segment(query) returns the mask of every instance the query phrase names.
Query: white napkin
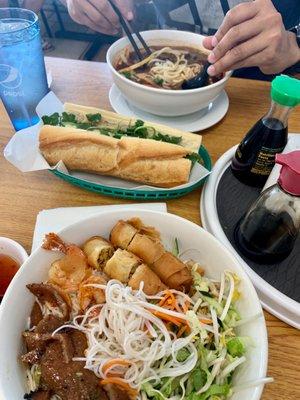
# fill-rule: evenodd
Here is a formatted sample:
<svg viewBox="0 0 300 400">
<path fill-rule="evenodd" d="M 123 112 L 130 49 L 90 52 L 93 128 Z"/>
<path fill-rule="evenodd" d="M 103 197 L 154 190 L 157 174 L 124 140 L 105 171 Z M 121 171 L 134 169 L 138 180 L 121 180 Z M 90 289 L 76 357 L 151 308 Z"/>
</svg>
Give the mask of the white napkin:
<svg viewBox="0 0 300 400">
<path fill-rule="evenodd" d="M 289 134 L 288 141 L 287 145 L 283 151 L 283 153 L 288 153 L 296 150 L 300 150 L 300 133 L 298 134 Z M 281 165 L 276 164 L 273 168 L 273 169 L 263 189 L 263 191 L 273 185 L 277 182 L 280 174 L 281 166 Z"/>
<path fill-rule="evenodd" d="M 135 204 L 102 206 L 80 207 L 68 207 L 44 210 L 41 211 L 37 216 L 32 245 L 32 251 L 38 248 L 41 244 L 45 234 L 51 232 L 56 232 L 71 224 L 90 216 L 105 211 L 110 211 L 124 209 L 129 209 L 133 207 L 137 209 L 141 209 L 164 212 L 167 212 L 167 208 L 166 203 L 142 203 L 138 204 L 134 203 Z"/>
</svg>

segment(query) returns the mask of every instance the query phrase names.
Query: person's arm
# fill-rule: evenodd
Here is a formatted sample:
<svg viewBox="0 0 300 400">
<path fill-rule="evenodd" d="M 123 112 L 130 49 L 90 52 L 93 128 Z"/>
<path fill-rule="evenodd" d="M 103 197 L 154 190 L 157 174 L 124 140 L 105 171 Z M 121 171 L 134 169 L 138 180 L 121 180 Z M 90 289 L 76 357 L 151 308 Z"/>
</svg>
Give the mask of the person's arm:
<svg viewBox="0 0 300 400">
<path fill-rule="evenodd" d="M 120 26 L 118 18 L 107 0 L 60 0 L 68 9 L 69 14 L 74 21 L 78 23 L 86 26 L 96 31 L 110 35 L 115 35 L 120 31 Z M 124 17 L 129 21 L 133 19 L 132 4 L 132 0 L 115 0 L 115 2 L 121 11 Z"/>
<path fill-rule="evenodd" d="M 273 5 L 271 0 L 253 0 L 255 1 L 240 4 L 228 12 L 221 26 L 215 35 L 205 38 L 203 45 L 212 51 L 208 59 L 213 65 L 208 69 L 209 74 L 213 76 L 229 70 L 245 67 L 258 66 L 264 74 L 275 74 L 281 72 L 300 61 L 300 50 L 296 40 L 295 34 L 286 30 L 283 24 L 281 15 L 277 11 Z"/>
</svg>

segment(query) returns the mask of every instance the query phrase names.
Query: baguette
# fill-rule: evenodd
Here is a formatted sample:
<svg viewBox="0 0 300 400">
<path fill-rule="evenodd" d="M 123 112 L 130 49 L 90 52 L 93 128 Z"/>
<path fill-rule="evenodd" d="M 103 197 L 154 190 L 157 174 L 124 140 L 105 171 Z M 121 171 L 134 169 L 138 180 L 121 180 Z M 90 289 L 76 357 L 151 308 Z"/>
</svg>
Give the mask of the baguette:
<svg viewBox="0 0 300 400">
<path fill-rule="evenodd" d="M 70 103 L 65 103 L 64 108 L 65 111 L 76 115 L 76 116 L 82 123 L 87 121 L 86 114 L 94 114 L 101 113 L 103 123 L 108 125 L 117 126 L 121 124 L 128 126 L 134 124 L 136 119 L 120 115 L 113 112 L 92 107 L 83 106 Z M 181 146 L 185 148 L 190 152 L 198 152 L 201 145 L 202 139 L 201 135 L 195 134 L 188 132 L 183 131 L 163 125 L 151 122 L 151 123 L 145 122 L 145 126 L 150 126 L 154 128 L 161 133 L 182 138 Z"/>
<path fill-rule="evenodd" d="M 99 133 L 96 128 L 101 125 L 101 129 L 110 128 L 119 128 L 133 126 L 136 120 L 107 111 L 103 110 L 66 103 L 64 107 L 66 112 L 75 115 L 76 121 L 84 123 L 89 122 L 87 116 L 101 113 L 101 119 L 93 125 L 96 131 L 77 129 L 74 123 L 68 121 L 65 126 L 52 126 L 45 125 L 40 131 L 40 151 L 51 166 L 55 166 L 59 161 L 63 161 L 69 170 L 81 171 L 111 176 L 130 181 L 142 183 L 157 187 L 170 188 L 187 183 L 189 179 L 192 163 L 186 156 L 193 152 L 198 152 L 201 145 L 201 136 L 152 123 L 144 126 L 162 134 L 181 138 L 180 145 L 156 140 L 123 136 L 119 139 Z"/>
<path fill-rule="evenodd" d="M 62 160 L 68 169 L 88 172 L 117 177 L 128 180 L 166 188 L 180 185 L 188 182 L 191 168 L 191 161 L 184 158 L 189 152 L 183 147 L 169 143 L 160 142 L 150 139 L 144 139 L 125 137 L 118 139 L 87 131 L 70 127 L 45 126 L 40 131 L 40 151 L 51 166 L 55 165 Z"/>
</svg>

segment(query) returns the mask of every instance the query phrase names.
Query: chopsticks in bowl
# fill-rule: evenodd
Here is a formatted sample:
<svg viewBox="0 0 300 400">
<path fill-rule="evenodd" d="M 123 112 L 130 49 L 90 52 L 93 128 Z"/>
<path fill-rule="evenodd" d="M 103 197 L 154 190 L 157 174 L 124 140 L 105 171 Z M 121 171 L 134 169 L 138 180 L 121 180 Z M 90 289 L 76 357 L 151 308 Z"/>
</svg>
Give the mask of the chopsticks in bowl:
<svg viewBox="0 0 300 400">
<path fill-rule="evenodd" d="M 137 37 L 141 43 L 145 51 L 147 56 L 148 56 L 152 53 L 150 49 L 141 35 L 138 31 L 134 29 L 134 27 L 130 25 L 128 21 L 125 20 L 121 12 L 117 6 L 115 4 L 113 0 L 108 0 L 115 13 L 116 13 L 120 21 L 120 23 L 126 34 L 138 58 L 142 61 L 144 57 L 143 56 L 139 48 L 139 47 L 134 38 L 131 31 L 132 30 L 133 32 Z"/>
</svg>

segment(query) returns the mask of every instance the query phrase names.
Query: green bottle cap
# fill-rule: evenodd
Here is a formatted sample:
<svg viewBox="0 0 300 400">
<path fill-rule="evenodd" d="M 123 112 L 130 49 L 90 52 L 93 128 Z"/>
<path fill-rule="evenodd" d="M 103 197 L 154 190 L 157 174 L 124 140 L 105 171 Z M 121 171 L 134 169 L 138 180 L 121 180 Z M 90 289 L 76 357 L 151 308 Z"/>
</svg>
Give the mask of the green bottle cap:
<svg viewBox="0 0 300 400">
<path fill-rule="evenodd" d="M 271 89 L 271 98 L 276 102 L 284 106 L 294 107 L 300 104 L 300 80 L 284 75 L 280 75 L 275 78 L 272 82 Z"/>
</svg>

